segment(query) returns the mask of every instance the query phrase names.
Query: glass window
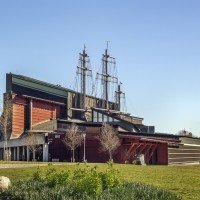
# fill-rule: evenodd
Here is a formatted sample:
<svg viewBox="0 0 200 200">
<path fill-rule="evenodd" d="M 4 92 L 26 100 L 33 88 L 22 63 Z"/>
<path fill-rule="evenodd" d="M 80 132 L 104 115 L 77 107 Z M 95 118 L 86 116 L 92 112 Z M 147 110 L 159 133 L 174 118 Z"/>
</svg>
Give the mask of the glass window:
<svg viewBox="0 0 200 200">
<path fill-rule="evenodd" d="M 103 117 L 102 113 L 98 113 L 98 122 L 103 122 Z"/>
<path fill-rule="evenodd" d="M 114 118 L 113 117 L 114 121 L 114 122 L 118 122 L 120 120 L 118 120 Z"/>
<path fill-rule="evenodd" d="M 109 117 L 106 115 L 104 115 L 104 121 L 107 122 L 108 122 Z"/>
<path fill-rule="evenodd" d="M 97 122 L 97 112 L 95 111 L 93 111 L 93 122 Z"/>
<path fill-rule="evenodd" d="M 107 116 L 103 115 L 102 116 L 102 122 L 106 122 Z"/>
<path fill-rule="evenodd" d="M 111 117 L 109 117 L 108 120 L 109 122 L 113 122 L 113 118 Z"/>
</svg>

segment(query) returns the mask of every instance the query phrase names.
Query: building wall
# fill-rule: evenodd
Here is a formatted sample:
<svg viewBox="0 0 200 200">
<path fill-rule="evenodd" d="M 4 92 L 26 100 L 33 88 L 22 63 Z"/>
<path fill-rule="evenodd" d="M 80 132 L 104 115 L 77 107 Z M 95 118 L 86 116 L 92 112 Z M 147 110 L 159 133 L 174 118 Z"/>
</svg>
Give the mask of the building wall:
<svg viewBox="0 0 200 200">
<path fill-rule="evenodd" d="M 13 105 L 12 110 L 13 108 L 12 121 L 12 133 L 11 138 L 15 138 L 20 136 L 24 131 L 26 117 L 26 108 L 27 104 L 26 103 L 26 99 L 22 97 L 16 96 L 14 96 L 13 99 Z"/>
<path fill-rule="evenodd" d="M 157 152 L 157 164 L 160 165 L 167 165 L 168 163 L 168 144 L 166 143 L 162 143 L 158 145 Z"/>
<path fill-rule="evenodd" d="M 179 148 L 169 148 L 168 150 L 169 164 L 174 164 L 191 163 L 199 163 L 200 161 L 200 140 L 199 138 L 195 138 L 189 137 L 180 136 L 179 138 L 181 142 L 178 147 Z"/>
<path fill-rule="evenodd" d="M 62 107 L 59 105 L 55 105 L 54 103 L 48 102 L 44 102 L 40 100 L 34 99 L 32 99 L 32 116 L 30 113 L 30 99 L 17 95 L 13 95 L 12 118 L 12 133 L 11 138 L 16 138 L 20 136 L 26 129 L 30 129 L 31 128 L 27 125 L 29 124 L 30 126 L 30 120 L 32 120 L 32 125 L 36 125 L 37 123 L 44 122 L 44 121 L 60 117 Z"/>
<path fill-rule="evenodd" d="M 92 127 L 85 129 L 91 132 L 87 132 L 85 144 L 85 151 L 86 159 L 88 162 L 97 163 L 101 163 L 106 162 L 110 159 L 109 158 L 108 152 L 103 152 L 102 149 L 101 145 L 98 139 L 97 140 L 97 135 L 100 131 L 96 127 Z M 55 133 L 49 134 L 49 139 L 50 143 L 49 147 L 49 151 L 51 159 L 59 161 L 71 161 L 72 152 L 66 147 L 63 141 L 64 137 L 64 133 L 60 132 L 61 133 Z M 142 145 L 140 148 L 144 149 L 140 153 L 145 154 L 145 160 L 148 160 L 148 164 L 155 164 L 166 165 L 168 164 L 168 160 L 167 149 L 168 148 L 167 143 L 159 143 L 154 150 L 154 155 L 150 158 L 151 151 L 147 152 L 145 151 L 150 147 L 152 143 L 151 142 L 146 146 L 146 141 L 144 144 L 146 147 L 145 150 Z M 131 146 L 127 146 L 127 142 L 125 143 L 121 139 L 121 144 L 115 152 L 113 156 L 114 163 L 115 162 L 120 163 L 124 163 L 124 157 L 130 147 Z M 84 153 L 84 147 L 83 143 L 76 149 L 75 154 L 75 159 L 78 163 L 83 161 Z M 138 147 L 137 151 L 141 150 Z"/>
<path fill-rule="evenodd" d="M 56 134 L 50 134 L 48 135 L 49 145 L 49 155 L 50 161 L 55 160 L 63 162 L 61 161 L 67 161 L 69 162 L 71 157 L 71 153 L 69 149 L 68 150 L 63 142 L 64 134 L 62 133 L 58 133 Z"/>
<path fill-rule="evenodd" d="M 32 117 L 32 125 L 34 125 L 40 122 L 51 119 L 59 118 L 60 116 L 60 106 L 45 102 L 45 103 L 41 101 L 35 100 L 33 100 Z"/>
<path fill-rule="evenodd" d="M 86 150 L 86 159 L 88 162 L 92 162 L 96 163 L 105 162 L 109 160 L 108 156 L 100 150 L 101 147 L 99 142 L 95 137 L 91 136 L 87 136 L 86 139 L 86 144 L 85 142 Z M 84 152 L 83 151 L 83 144 L 80 149 L 80 157 L 83 161 Z"/>
<path fill-rule="evenodd" d="M 63 141 L 64 137 L 64 134 L 62 133 L 59 133 L 55 134 L 50 134 L 49 137 L 50 142 L 49 147 L 49 152 L 51 160 L 66 161 L 70 162 L 71 161 L 72 153 L 65 145 Z M 89 162 L 95 163 L 106 162 L 109 160 L 109 157 L 107 153 L 101 151 L 101 146 L 99 142 L 96 138 L 96 134 L 90 135 L 89 133 L 86 137 L 85 147 L 86 153 L 85 151 L 86 159 Z M 77 162 L 81 162 L 83 161 L 84 153 L 84 147 L 83 142 L 75 151 L 75 161 Z M 115 157 L 114 160 L 116 161 Z"/>
<path fill-rule="evenodd" d="M 200 161 L 200 146 L 184 145 L 180 145 L 179 148 L 169 148 L 168 150 L 169 164 L 174 164 L 191 163 L 199 163 Z"/>
</svg>

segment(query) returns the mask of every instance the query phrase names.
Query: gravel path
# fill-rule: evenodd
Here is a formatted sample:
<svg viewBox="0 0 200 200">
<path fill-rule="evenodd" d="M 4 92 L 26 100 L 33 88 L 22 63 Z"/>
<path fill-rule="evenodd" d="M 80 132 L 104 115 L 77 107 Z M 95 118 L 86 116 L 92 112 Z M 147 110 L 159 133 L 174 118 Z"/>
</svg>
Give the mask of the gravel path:
<svg viewBox="0 0 200 200">
<path fill-rule="evenodd" d="M 24 168 L 33 167 L 42 166 L 46 166 L 49 164 L 45 163 L 44 164 L 40 163 L 41 164 L 37 163 L 39 164 L 0 164 L 0 169 L 9 168 Z"/>
</svg>

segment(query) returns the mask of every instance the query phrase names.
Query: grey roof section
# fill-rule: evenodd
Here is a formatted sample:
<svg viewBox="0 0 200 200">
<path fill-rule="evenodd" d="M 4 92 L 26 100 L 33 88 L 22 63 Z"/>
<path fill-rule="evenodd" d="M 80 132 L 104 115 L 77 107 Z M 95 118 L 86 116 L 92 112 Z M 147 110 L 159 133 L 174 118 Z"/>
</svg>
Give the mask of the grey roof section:
<svg viewBox="0 0 200 200">
<path fill-rule="evenodd" d="M 110 113 L 100 110 L 93 108 L 91 108 L 95 111 L 101 113 L 116 119 L 117 120 L 119 120 L 118 124 L 123 128 L 128 129 L 126 130 L 131 131 L 134 127 L 135 131 L 140 131 L 137 125 L 132 122 L 126 120 L 121 118 L 117 115 Z M 137 119 L 141 119 L 143 118 L 139 118 Z"/>
<path fill-rule="evenodd" d="M 57 120 L 55 119 L 51 120 L 50 120 L 39 123 L 33 126 L 32 128 L 33 132 L 35 130 L 36 132 L 36 130 L 51 131 L 57 130 Z"/>
<path fill-rule="evenodd" d="M 21 138 L 19 138 L 11 139 L 7 141 L 8 143 L 8 147 L 12 147 L 23 146 L 27 146 L 27 143 L 25 138 L 23 137 Z M 38 144 L 43 144 L 45 143 L 45 139 L 44 134 L 36 134 L 38 142 Z M 0 141 L 0 148 L 3 148 L 4 146 L 4 141 Z"/>
<path fill-rule="evenodd" d="M 182 144 L 189 145 L 195 145 L 200 146 L 200 138 L 195 137 L 183 136 L 179 136 L 180 139 Z"/>
</svg>

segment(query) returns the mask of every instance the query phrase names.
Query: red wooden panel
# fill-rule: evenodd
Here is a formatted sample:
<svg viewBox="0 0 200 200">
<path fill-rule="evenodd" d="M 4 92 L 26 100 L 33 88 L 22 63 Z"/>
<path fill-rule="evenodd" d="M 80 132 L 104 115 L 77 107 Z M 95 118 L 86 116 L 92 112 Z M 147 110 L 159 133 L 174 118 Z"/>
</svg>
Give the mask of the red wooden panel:
<svg viewBox="0 0 200 200">
<path fill-rule="evenodd" d="M 160 144 L 158 145 L 157 156 L 158 162 L 157 164 L 167 165 L 168 163 L 168 144 L 166 143 L 162 143 L 164 144 Z"/>
<path fill-rule="evenodd" d="M 25 113 L 26 99 L 22 97 L 16 96 L 15 96 L 13 100 L 13 104 L 12 121 L 12 134 L 16 137 L 20 136 L 24 131 L 25 117 L 26 119 Z"/>
<path fill-rule="evenodd" d="M 51 103 L 39 101 L 37 100 L 33 100 L 32 118 L 32 121 L 33 125 L 34 125 L 40 122 L 55 118 L 58 118 L 60 115 L 60 106 L 57 106 Z"/>
</svg>

